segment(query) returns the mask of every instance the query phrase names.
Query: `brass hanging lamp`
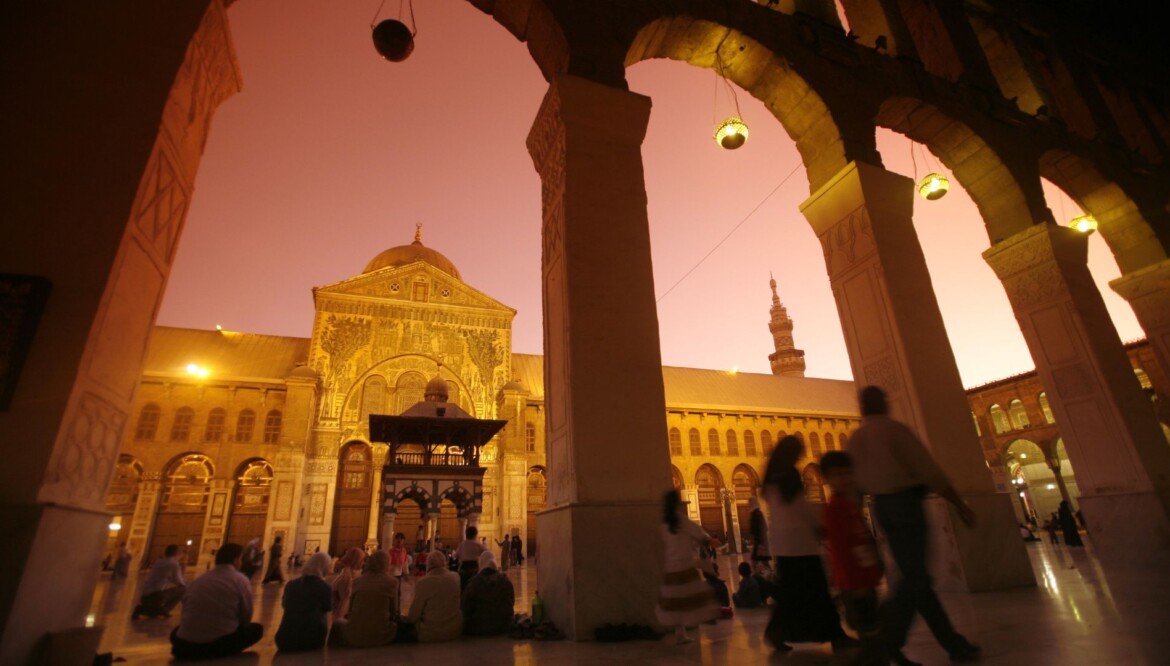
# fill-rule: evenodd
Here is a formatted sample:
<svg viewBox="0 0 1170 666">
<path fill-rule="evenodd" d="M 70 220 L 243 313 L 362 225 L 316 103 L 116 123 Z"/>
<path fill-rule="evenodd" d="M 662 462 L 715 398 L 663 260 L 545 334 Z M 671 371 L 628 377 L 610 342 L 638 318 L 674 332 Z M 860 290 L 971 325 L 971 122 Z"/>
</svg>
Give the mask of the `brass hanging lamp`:
<svg viewBox="0 0 1170 666">
<path fill-rule="evenodd" d="M 372 37 L 375 48 L 380 55 L 391 62 L 401 62 L 410 56 L 414 48 L 414 38 L 417 34 L 417 29 L 414 18 L 412 0 L 400 0 L 399 18 L 402 18 L 404 1 L 409 4 L 411 27 L 407 27 L 401 20 L 389 19 L 377 23 L 377 19 L 386 1 L 382 1 L 371 23 Z"/>
<path fill-rule="evenodd" d="M 914 176 L 917 183 L 917 189 L 920 196 L 929 201 L 934 201 L 940 199 L 948 193 L 950 183 L 948 178 L 939 171 L 933 171 L 917 181 L 917 163 L 914 157 L 914 148 L 915 144 L 912 140 L 911 147 L 911 154 L 914 167 Z M 930 168 L 930 163 L 924 147 L 918 146 L 923 153 L 924 163 Z"/>
<path fill-rule="evenodd" d="M 734 88 L 724 75 L 724 69 L 721 57 L 717 47 L 716 52 L 716 75 L 715 108 L 713 114 L 717 120 L 718 95 L 721 81 L 735 108 L 735 114 L 717 122 L 713 137 L 717 144 L 728 150 L 734 150 L 744 145 L 749 136 L 749 128 L 742 118 Z"/>
</svg>

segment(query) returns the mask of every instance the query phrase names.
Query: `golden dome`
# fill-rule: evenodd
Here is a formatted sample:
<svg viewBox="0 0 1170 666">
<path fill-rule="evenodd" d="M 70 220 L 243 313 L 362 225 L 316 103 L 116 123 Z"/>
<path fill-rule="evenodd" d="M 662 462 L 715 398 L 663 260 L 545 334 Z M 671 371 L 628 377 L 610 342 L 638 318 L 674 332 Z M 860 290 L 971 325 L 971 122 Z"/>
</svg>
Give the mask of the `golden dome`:
<svg viewBox="0 0 1170 666">
<path fill-rule="evenodd" d="M 436 375 L 428 383 L 424 391 L 424 400 L 428 402 L 440 402 L 447 403 L 449 396 L 449 391 L 447 382 L 440 375 Z"/>
<path fill-rule="evenodd" d="M 423 245 L 421 239 L 421 224 L 416 232 L 414 243 L 393 247 L 382 252 L 366 265 L 363 273 L 370 273 L 385 268 L 403 266 L 419 261 L 425 262 L 459 280 L 462 279 L 460 273 L 451 261 L 440 253 Z"/>
</svg>

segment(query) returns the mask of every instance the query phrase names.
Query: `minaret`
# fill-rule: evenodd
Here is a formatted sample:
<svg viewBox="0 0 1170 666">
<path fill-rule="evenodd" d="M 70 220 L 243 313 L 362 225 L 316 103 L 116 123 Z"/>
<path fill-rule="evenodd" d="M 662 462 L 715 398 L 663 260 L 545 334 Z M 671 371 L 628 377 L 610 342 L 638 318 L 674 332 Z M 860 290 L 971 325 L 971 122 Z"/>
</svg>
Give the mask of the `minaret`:
<svg viewBox="0 0 1170 666">
<path fill-rule="evenodd" d="M 774 375 L 803 377 L 805 372 L 804 351 L 795 348 L 792 336 L 793 322 L 779 298 L 775 279 L 770 274 L 770 285 L 772 293 L 771 319 L 769 323 L 769 329 L 772 334 L 776 351 L 768 356 L 772 371 Z"/>
</svg>

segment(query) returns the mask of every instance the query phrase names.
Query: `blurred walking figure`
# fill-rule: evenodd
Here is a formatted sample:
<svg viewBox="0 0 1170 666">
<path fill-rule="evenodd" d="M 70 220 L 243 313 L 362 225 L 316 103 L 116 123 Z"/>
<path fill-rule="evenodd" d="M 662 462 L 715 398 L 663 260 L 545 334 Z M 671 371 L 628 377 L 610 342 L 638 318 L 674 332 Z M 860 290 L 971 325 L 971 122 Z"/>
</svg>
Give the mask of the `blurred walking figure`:
<svg viewBox="0 0 1170 666">
<path fill-rule="evenodd" d="M 927 526 L 923 502 L 929 492 L 936 493 L 955 506 L 962 521 L 969 526 L 974 524 L 975 514 L 955 490 L 922 443 L 909 427 L 889 417 L 885 394 L 879 387 L 867 386 L 858 393 L 863 424 L 848 441 L 849 452 L 854 459 L 857 484 L 862 491 L 873 496 L 873 509 L 876 520 L 887 537 L 891 552 L 900 574 L 882 608 L 884 638 L 894 663 L 904 666 L 915 664 L 901 653 L 915 614 L 921 614 L 935 638 L 955 662 L 972 661 L 979 657 L 981 649 L 956 631 L 933 589 L 927 566 Z"/>
<path fill-rule="evenodd" d="M 787 651 L 792 649 L 787 642 L 830 642 L 835 650 L 856 647 L 857 641 L 847 636 L 842 628 L 839 615 L 830 596 L 818 538 L 823 519 L 818 507 L 806 501 L 802 478 L 795 466 L 804 449 L 803 442 L 795 436 L 786 436 L 779 441 L 771 454 L 765 471 L 764 496 L 769 508 L 771 523 L 768 530 L 769 549 L 776 562 L 775 604 L 772 617 L 765 631 L 765 637 L 777 651 Z"/>
<path fill-rule="evenodd" d="M 1081 547 L 1084 545 L 1078 530 L 1078 524 L 1069 504 L 1068 501 L 1061 501 L 1058 510 L 1058 517 L 1060 529 L 1064 532 L 1063 533 L 1066 546 Z"/>
<path fill-rule="evenodd" d="M 275 581 L 280 583 L 284 582 L 283 574 L 281 569 L 282 553 L 282 536 L 276 536 L 272 545 L 269 551 L 269 562 L 267 570 L 261 584 Z"/>
</svg>

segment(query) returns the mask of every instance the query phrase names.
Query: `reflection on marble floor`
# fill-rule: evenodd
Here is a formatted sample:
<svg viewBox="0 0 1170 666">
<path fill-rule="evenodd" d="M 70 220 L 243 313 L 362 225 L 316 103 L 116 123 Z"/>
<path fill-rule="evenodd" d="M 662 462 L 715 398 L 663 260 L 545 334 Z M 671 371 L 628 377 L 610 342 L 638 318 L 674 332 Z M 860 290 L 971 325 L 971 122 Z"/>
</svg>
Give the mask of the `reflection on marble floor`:
<svg viewBox="0 0 1170 666">
<path fill-rule="evenodd" d="M 1161 666 L 1170 662 L 1170 647 L 1165 644 L 1170 627 L 1170 569 L 1152 577 L 1131 573 L 1106 578 L 1089 550 L 1035 543 L 1028 546 L 1038 586 L 1003 592 L 941 595 L 958 629 L 984 648 L 984 665 L 1048 665 L 1112 664 Z M 515 641 L 508 638 L 472 639 L 447 644 L 395 646 L 365 650 L 341 650 L 293 655 L 277 655 L 272 637 L 281 617 L 280 585 L 256 586 L 256 619 L 266 627 L 265 638 L 247 654 L 218 664 L 348 665 L 385 662 L 442 664 L 465 663 L 488 664 L 738 664 L 781 663 L 796 665 L 848 663 L 843 657 L 835 658 L 825 645 L 799 645 L 789 656 L 773 655 L 761 641 L 768 611 L 739 611 L 733 620 L 723 622 L 695 644 L 680 646 L 649 642 L 608 644 L 561 642 Z M 170 662 L 168 634 L 177 621 L 179 608 L 171 619 L 129 620 L 138 580 L 111 582 L 105 577 L 94 594 L 93 621 L 105 627 L 101 649 L 134 664 L 165 664 Z M 948 660 L 919 620 L 913 631 L 905 653 L 928 666 L 947 664 Z M 525 611 L 536 587 L 535 565 L 509 572 L 517 591 L 517 611 Z M 726 558 L 720 571 L 734 571 L 738 558 Z M 412 592 L 409 585 L 405 587 L 403 604 L 408 606 Z"/>
</svg>

